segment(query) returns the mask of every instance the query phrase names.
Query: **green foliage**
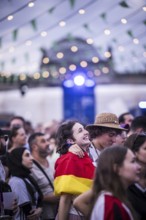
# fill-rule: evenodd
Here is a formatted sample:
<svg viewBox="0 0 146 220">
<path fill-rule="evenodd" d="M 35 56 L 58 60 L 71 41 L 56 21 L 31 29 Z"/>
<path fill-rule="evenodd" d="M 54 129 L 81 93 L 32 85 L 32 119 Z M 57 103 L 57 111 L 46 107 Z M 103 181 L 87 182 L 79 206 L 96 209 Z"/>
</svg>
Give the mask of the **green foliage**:
<svg viewBox="0 0 146 220">
<path fill-rule="evenodd" d="M 49 14 L 52 14 L 56 8 L 57 7 L 52 7 L 48 10 Z"/>
<path fill-rule="evenodd" d="M 41 47 L 40 50 L 42 54 L 45 52 L 45 49 Z"/>
<path fill-rule="evenodd" d="M 13 38 L 13 40 L 16 41 L 17 39 L 18 33 L 18 29 L 16 29 L 12 32 Z"/>
<path fill-rule="evenodd" d="M 125 8 L 129 8 L 129 5 L 125 2 L 127 1 L 122 1 L 118 4 L 121 6 Z"/>
<path fill-rule="evenodd" d="M 34 19 L 30 21 L 32 27 L 36 32 L 37 28 L 36 20 Z"/>
<path fill-rule="evenodd" d="M 71 7 L 72 8 L 73 8 L 75 4 L 75 0 L 69 0 Z"/>
<path fill-rule="evenodd" d="M 89 24 L 85 23 L 84 22 L 83 26 L 87 31 L 91 32 L 91 28 L 90 30 Z"/>
<path fill-rule="evenodd" d="M 100 13 L 100 17 L 104 20 L 106 20 L 107 16 L 106 18 L 107 15 L 104 11 L 101 15 Z"/>
<path fill-rule="evenodd" d="M 67 39 L 68 41 L 72 41 L 74 38 L 72 34 L 70 33 L 67 34 Z"/>
<path fill-rule="evenodd" d="M 127 33 L 131 38 L 133 38 L 133 34 L 131 30 L 128 30 Z"/>
</svg>

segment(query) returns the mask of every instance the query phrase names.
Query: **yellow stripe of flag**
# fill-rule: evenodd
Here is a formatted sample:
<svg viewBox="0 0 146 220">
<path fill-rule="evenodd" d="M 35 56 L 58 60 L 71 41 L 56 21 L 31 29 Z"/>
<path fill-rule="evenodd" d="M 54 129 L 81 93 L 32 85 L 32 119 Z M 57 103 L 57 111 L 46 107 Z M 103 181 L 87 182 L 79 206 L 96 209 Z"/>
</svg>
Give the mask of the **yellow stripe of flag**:
<svg viewBox="0 0 146 220">
<path fill-rule="evenodd" d="M 55 194 L 58 195 L 60 195 L 62 193 L 66 193 L 71 194 L 78 195 L 90 189 L 93 181 L 92 180 L 92 179 L 83 178 L 74 176 L 75 175 L 61 175 L 63 176 L 59 176 L 55 178 L 54 183 Z"/>
</svg>

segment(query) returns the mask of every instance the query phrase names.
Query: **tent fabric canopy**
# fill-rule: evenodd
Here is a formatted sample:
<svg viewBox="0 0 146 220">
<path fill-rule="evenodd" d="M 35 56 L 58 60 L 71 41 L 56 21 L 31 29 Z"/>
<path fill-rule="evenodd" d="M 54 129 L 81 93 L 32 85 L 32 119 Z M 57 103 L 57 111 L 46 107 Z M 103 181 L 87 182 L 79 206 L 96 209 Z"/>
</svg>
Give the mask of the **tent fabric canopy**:
<svg viewBox="0 0 146 220">
<path fill-rule="evenodd" d="M 109 1 L 105 0 L 87 0 L 83 1 L 71 0 L 23 0 L 19 1 L 13 0 L 0 0 L 0 74 L 26 74 L 30 76 L 36 72 L 41 72 L 41 64 L 44 50 L 49 51 L 54 49 L 54 57 L 60 50 L 59 44 L 64 39 L 81 39 L 86 42 L 87 40 L 86 51 L 90 54 L 88 49 L 91 44 L 95 52 L 95 56 L 102 60 L 106 59 L 105 55 L 111 48 L 112 56 L 112 69 L 118 74 L 135 74 L 139 73 L 146 74 L 146 68 L 146 4 L 144 0 L 130 0 L 124 1 L 118 0 L 113 0 Z M 78 51 L 75 53 L 70 53 L 69 56 L 73 56 L 80 57 L 80 48 L 81 44 L 73 46 L 78 46 Z M 83 57 L 85 61 L 89 62 L 89 60 L 85 60 L 89 55 Z M 65 45 L 72 46 L 66 41 Z M 50 61 L 53 57 L 48 57 Z"/>
</svg>

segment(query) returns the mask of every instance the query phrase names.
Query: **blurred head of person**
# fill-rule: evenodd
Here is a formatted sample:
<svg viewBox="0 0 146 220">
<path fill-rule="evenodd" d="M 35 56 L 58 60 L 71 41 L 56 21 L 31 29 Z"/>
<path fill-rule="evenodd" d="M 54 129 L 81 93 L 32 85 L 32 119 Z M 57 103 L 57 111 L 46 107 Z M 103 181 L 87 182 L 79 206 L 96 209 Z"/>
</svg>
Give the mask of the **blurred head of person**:
<svg viewBox="0 0 146 220">
<path fill-rule="evenodd" d="M 121 131 L 118 135 L 117 133 L 115 144 L 114 142 L 113 146 L 119 145 L 120 146 L 124 146 L 124 144 L 126 140 L 127 136 L 127 132 L 125 131 Z"/>
<path fill-rule="evenodd" d="M 146 116 L 138 116 L 136 117 L 135 117 L 131 124 L 130 133 L 129 131 L 130 134 L 129 135 L 133 133 L 137 133 L 146 132 Z"/>
<path fill-rule="evenodd" d="M 33 163 L 33 159 L 29 151 L 25 148 L 17 148 L 13 150 L 8 156 L 8 166 L 13 177 L 14 176 L 22 177 L 26 177 L 30 174 L 30 170 L 32 167 Z"/>
<path fill-rule="evenodd" d="M 8 145 L 8 151 L 10 151 L 16 148 L 22 147 L 26 144 L 27 138 L 26 133 L 23 127 L 19 126 L 14 126 L 10 131 L 10 133 Z"/>
<path fill-rule="evenodd" d="M 38 132 L 33 133 L 29 138 L 28 141 L 30 148 L 31 151 L 34 158 L 38 157 L 41 158 L 46 158 L 49 154 L 50 150 L 49 149 L 49 143 L 44 133 Z"/>
<path fill-rule="evenodd" d="M 10 129 L 12 129 L 14 127 L 21 126 L 19 127 L 24 127 L 25 129 L 25 119 L 23 117 L 19 116 L 15 116 L 11 119 L 10 124 Z"/>
<path fill-rule="evenodd" d="M 5 145 L 7 145 L 7 141 L 9 137 L 10 133 L 10 131 L 8 130 L 4 130 L 0 129 L 0 156 L 5 155 L 5 154 L 7 150 L 7 146 Z"/>
<path fill-rule="evenodd" d="M 67 121 L 61 124 L 58 129 L 56 135 L 57 148 L 57 152 L 61 154 L 67 153 L 68 151 L 69 146 L 76 143 L 79 147 L 85 150 L 89 147 L 90 143 L 89 136 L 89 132 L 85 129 L 84 125 L 83 125 L 79 122 L 78 121 L 70 120 L 71 121 Z"/>
<path fill-rule="evenodd" d="M 119 123 L 123 125 L 129 125 L 129 127 L 130 127 L 133 120 L 134 120 L 134 116 L 129 112 L 126 112 L 124 113 L 119 116 Z"/>
<path fill-rule="evenodd" d="M 136 156 L 137 160 L 142 163 L 146 165 L 146 133 L 133 133 L 133 134 L 129 136 L 125 142 L 125 144 L 124 145 L 132 150 Z"/>
</svg>

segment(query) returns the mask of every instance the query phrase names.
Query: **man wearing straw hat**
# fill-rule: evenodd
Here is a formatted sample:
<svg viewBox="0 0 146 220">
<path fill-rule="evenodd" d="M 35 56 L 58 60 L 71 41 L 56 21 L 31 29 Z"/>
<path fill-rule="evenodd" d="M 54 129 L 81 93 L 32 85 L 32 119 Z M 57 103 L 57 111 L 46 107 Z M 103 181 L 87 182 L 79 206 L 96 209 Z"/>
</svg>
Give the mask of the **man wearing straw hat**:
<svg viewBox="0 0 146 220">
<path fill-rule="evenodd" d="M 90 124 L 86 126 L 86 128 L 89 132 L 91 141 L 92 143 L 89 149 L 89 154 L 93 161 L 93 162 L 97 162 L 99 156 L 101 152 L 104 148 L 112 146 L 115 142 L 116 140 L 116 136 L 121 133 L 125 129 L 121 127 L 119 123 L 118 118 L 115 114 L 111 113 L 101 113 L 96 116 L 94 124 Z"/>
</svg>

